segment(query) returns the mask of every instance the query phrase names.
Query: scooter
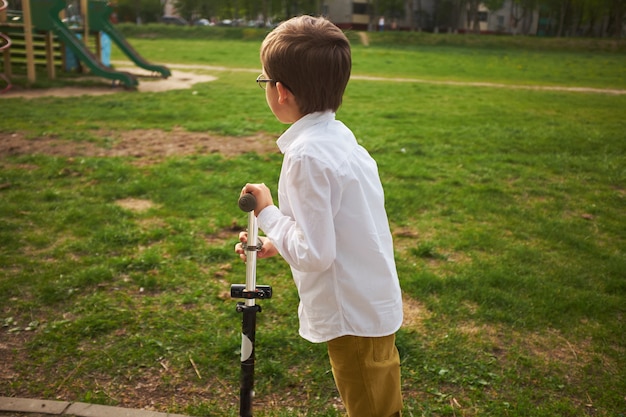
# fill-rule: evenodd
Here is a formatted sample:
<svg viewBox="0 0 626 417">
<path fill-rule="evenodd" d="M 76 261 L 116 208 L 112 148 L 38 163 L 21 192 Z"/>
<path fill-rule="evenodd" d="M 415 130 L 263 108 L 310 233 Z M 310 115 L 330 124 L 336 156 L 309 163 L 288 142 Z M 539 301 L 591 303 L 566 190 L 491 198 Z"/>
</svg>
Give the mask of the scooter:
<svg viewBox="0 0 626 417">
<path fill-rule="evenodd" d="M 243 211 L 248 213 L 248 239 L 243 248 L 246 255 L 246 284 L 232 284 L 231 289 L 231 298 L 245 299 L 237 304 L 236 311 L 242 313 L 241 373 L 240 380 L 240 417 L 252 417 L 252 402 L 254 395 L 253 387 L 254 383 L 255 350 L 256 316 L 257 312 L 261 312 L 261 307 L 255 303 L 257 299 L 269 299 L 272 295 L 272 287 L 265 285 L 256 285 L 256 268 L 257 252 L 261 250 L 262 244 L 258 238 L 258 229 L 257 220 L 254 214 L 254 209 L 256 205 L 256 198 L 249 193 L 242 196 L 238 202 L 239 208 Z"/>
</svg>

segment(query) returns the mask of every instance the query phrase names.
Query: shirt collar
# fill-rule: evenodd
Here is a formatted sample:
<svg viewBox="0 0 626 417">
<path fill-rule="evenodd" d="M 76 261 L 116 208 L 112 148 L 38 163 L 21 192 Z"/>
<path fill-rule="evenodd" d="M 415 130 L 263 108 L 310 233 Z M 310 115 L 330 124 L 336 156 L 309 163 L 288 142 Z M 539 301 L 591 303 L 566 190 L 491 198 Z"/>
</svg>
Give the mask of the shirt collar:
<svg viewBox="0 0 626 417">
<path fill-rule="evenodd" d="M 329 111 L 323 112 L 316 112 L 305 115 L 294 123 L 281 135 L 277 141 L 277 144 L 281 152 L 284 154 L 300 135 L 301 132 L 316 124 L 323 123 L 335 120 L 335 112 Z"/>
</svg>

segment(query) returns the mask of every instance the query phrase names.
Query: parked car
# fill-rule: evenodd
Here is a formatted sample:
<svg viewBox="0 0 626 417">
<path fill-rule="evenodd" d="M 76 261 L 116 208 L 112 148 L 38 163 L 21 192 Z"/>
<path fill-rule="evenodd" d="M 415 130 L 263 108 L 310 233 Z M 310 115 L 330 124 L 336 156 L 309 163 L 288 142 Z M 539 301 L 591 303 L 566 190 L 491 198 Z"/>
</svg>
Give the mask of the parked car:
<svg viewBox="0 0 626 417">
<path fill-rule="evenodd" d="M 188 23 L 184 18 L 177 16 L 162 16 L 160 20 L 161 22 L 166 24 L 181 25 L 188 25 Z"/>
<path fill-rule="evenodd" d="M 195 21 L 194 20 L 194 25 L 199 26 L 212 26 L 212 23 L 207 19 L 202 18 Z"/>
</svg>

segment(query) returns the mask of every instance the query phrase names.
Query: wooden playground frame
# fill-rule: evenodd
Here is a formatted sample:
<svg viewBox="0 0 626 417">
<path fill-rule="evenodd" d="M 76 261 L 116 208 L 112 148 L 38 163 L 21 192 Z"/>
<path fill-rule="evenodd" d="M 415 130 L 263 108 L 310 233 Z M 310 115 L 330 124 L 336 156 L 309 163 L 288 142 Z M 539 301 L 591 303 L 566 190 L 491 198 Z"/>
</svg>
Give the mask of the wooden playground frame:
<svg viewBox="0 0 626 417">
<path fill-rule="evenodd" d="M 35 49 L 33 35 L 33 28 L 30 0 L 26 0 L 22 1 L 23 23 L 16 24 L 7 22 L 7 17 L 6 10 L 8 6 L 7 0 L 0 0 L 0 24 L 7 26 L 23 27 L 25 44 L 26 66 L 26 73 L 27 81 L 29 85 L 36 82 L 35 55 Z M 48 31 L 45 35 L 46 66 L 48 79 L 56 79 L 56 72 L 54 60 L 54 37 L 52 32 Z M 3 53 L 4 72 L 3 77 L 9 85 L 5 91 L 11 86 L 9 79 L 13 76 L 10 49 L 11 43 L 10 38 L 6 35 L 0 33 L 7 42 L 1 49 Z M 86 44 L 89 38 L 89 19 L 87 18 L 88 0 L 80 0 L 81 10 L 81 15 L 83 23 L 83 36 Z M 96 41 L 96 48 L 100 50 L 100 44 Z"/>
</svg>

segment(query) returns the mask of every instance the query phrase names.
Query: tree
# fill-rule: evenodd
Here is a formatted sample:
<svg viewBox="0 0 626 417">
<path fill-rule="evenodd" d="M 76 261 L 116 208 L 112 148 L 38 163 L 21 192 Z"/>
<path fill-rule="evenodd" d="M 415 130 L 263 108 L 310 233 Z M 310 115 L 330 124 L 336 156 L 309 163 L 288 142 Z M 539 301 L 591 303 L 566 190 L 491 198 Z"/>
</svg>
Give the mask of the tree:
<svg viewBox="0 0 626 417">
<path fill-rule="evenodd" d="M 421 0 L 405 0 L 405 7 L 409 14 L 410 18 L 409 26 L 411 31 L 415 31 L 417 27 L 417 31 L 421 31 Z M 417 12 L 415 9 L 415 3 L 417 3 Z"/>
<path fill-rule="evenodd" d="M 533 14 L 537 6 L 536 0 L 512 0 L 511 14 L 510 16 L 512 23 L 514 35 L 520 33 L 527 35 L 529 32 Z"/>
<path fill-rule="evenodd" d="M 478 14 L 479 8 L 480 3 L 481 5 L 481 0 L 468 0 L 467 2 L 468 6 L 466 27 L 475 33 L 480 33 L 479 12 Z"/>
<path fill-rule="evenodd" d="M 505 0 L 483 0 L 483 3 L 485 6 L 489 11 L 490 12 L 494 12 L 503 8 Z"/>
<path fill-rule="evenodd" d="M 437 17 L 437 21 L 435 24 L 437 27 L 442 26 L 447 26 L 449 32 L 457 32 L 461 23 L 461 12 L 467 5 L 467 0 L 445 0 L 438 2 Z"/>
<path fill-rule="evenodd" d="M 116 0 L 114 7 L 120 22 L 157 22 L 162 15 L 162 7 L 159 0 Z"/>
<path fill-rule="evenodd" d="M 180 0 L 176 0 L 174 4 L 178 15 L 184 18 L 189 22 L 193 22 L 194 17 L 195 17 L 200 6 L 202 2 L 201 0 L 186 0 L 182 1 Z"/>
<path fill-rule="evenodd" d="M 623 26 L 624 21 L 626 16 L 626 6 L 623 0 L 612 0 L 612 2 L 609 14 L 610 18 L 609 33 L 612 33 L 614 37 L 620 38 L 622 36 Z"/>
</svg>

